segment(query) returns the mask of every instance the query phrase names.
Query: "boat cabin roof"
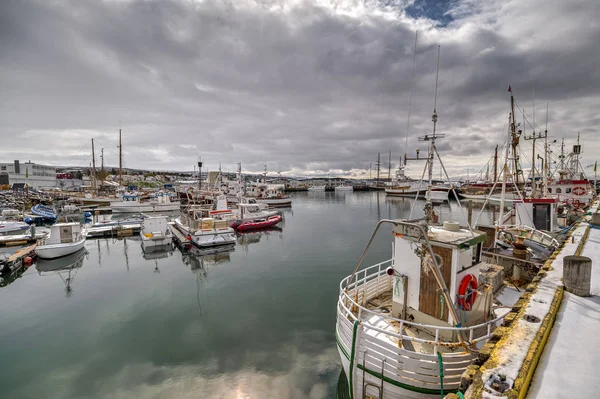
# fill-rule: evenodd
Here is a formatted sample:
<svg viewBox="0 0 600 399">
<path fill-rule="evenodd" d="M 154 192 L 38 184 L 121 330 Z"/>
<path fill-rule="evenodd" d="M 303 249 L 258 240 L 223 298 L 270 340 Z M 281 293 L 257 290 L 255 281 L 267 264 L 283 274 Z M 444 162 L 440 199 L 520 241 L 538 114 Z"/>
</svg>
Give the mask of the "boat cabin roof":
<svg viewBox="0 0 600 399">
<path fill-rule="evenodd" d="M 428 226 L 428 238 L 432 244 L 439 243 L 445 245 L 453 246 L 459 248 L 467 248 L 486 241 L 487 237 L 486 233 L 475 229 L 471 232 L 468 228 L 460 227 L 456 230 L 450 230 L 438 225 Z M 406 228 L 402 226 L 398 226 L 394 228 L 394 233 L 398 236 L 411 241 L 419 241 L 420 232 L 415 230 L 414 228 Z"/>
<path fill-rule="evenodd" d="M 69 222 L 67 223 L 57 223 L 52 225 L 51 227 L 56 227 L 73 226 L 78 226 L 81 224 L 77 222 Z"/>
</svg>

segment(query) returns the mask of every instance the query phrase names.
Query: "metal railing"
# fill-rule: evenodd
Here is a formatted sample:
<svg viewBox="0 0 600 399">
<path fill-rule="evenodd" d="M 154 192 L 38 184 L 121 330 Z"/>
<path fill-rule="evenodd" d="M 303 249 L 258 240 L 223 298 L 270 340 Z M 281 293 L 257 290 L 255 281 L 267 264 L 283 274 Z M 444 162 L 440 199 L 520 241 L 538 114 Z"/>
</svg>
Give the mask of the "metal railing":
<svg viewBox="0 0 600 399">
<path fill-rule="evenodd" d="M 391 276 L 387 275 L 386 268 L 393 264 L 393 260 L 388 260 L 358 271 L 353 282 L 347 285 L 349 280 L 352 276 L 347 277 L 340 282 L 340 294 L 338 302 L 338 317 L 345 317 L 352 321 L 359 320 L 363 328 L 372 330 L 395 338 L 402 341 L 410 341 L 433 346 L 433 354 L 437 354 L 438 348 L 443 347 L 457 348 L 462 347 L 472 352 L 476 344 L 491 338 L 495 326 L 509 313 L 510 309 L 500 316 L 481 324 L 465 327 L 429 325 L 400 319 L 367 308 L 363 305 L 371 298 L 367 298 L 367 283 L 377 280 L 375 297 L 379 295 L 388 289 L 389 284 L 380 283 L 381 277 L 391 280 Z M 377 316 L 386 320 L 388 324 L 397 323 L 399 333 L 369 325 L 365 318 L 367 314 Z M 402 333 L 406 327 L 411 327 L 431 331 L 435 338 L 431 340 L 410 336 Z M 463 342 L 442 340 L 440 336 L 448 332 L 457 334 L 462 333 L 464 337 L 468 337 Z M 485 331 L 484 335 L 477 335 L 476 330 Z M 362 295 L 362 303 L 354 300 Z"/>
</svg>

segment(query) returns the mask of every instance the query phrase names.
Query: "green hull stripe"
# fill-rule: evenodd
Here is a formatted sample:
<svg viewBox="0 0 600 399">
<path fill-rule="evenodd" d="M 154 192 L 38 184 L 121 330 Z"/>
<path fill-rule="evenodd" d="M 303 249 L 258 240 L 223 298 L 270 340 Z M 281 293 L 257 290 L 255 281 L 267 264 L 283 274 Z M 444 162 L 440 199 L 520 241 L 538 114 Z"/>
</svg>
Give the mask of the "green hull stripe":
<svg viewBox="0 0 600 399">
<path fill-rule="evenodd" d="M 350 356 L 344 348 L 338 333 L 337 328 L 336 331 L 336 338 L 337 344 L 339 348 L 347 359 L 349 360 L 350 358 Z"/>
<path fill-rule="evenodd" d="M 440 390 L 416 387 L 406 384 L 397 381 L 385 376 L 383 376 L 378 372 L 369 369 L 364 367 L 360 364 L 357 364 L 356 367 L 377 378 L 397 387 L 418 393 L 434 395 L 438 395 L 442 392 Z M 358 325 L 358 321 L 355 321 L 353 331 L 352 350 L 350 356 L 343 346 L 336 327 L 336 340 L 338 346 L 346 358 L 350 359 L 349 376 L 349 386 L 350 398 L 353 398 L 353 370 L 355 354 L 356 340 L 356 333 Z M 447 390 L 446 388 L 445 393 L 456 393 L 457 390 Z"/>
<path fill-rule="evenodd" d="M 352 343 L 350 360 L 349 371 L 349 388 L 350 398 L 353 399 L 353 371 L 355 355 L 356 341 L 357 330 L 359 325 L 359 320 L 355 320 L 353 328 Z"/>
<path fill-rule="evenodd" d="M 414 387 L 410 385 L 404 384 L 385 376 L 383 376 L 379 373 L 368 369 L 359 364 L 358 363 L 357 368 L 363 370 L 367 373 L 392 385 L 411 391 L 426 394 L 439 395 L 441 391 L 440 390 L 424 388 Z M 447 390 L 446 388 L 445 393 L 455 393 L 457 390 Z"/>
</svg>

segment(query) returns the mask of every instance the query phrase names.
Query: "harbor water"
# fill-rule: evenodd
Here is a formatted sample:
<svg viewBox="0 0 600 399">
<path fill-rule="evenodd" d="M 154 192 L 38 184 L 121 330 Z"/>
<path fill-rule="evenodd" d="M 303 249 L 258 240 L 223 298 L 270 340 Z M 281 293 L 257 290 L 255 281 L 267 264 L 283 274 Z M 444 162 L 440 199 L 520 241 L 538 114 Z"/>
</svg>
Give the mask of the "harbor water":
<svg viewBox="0 0 600 399">
<path fill-rule="evenodd" d="M 18 279 L 0 288 L 0 394 L 4 399 L 49 398 L 333 398 L 341 367 L 334 337 L 336 300 L 341 279 L 351 273 L 378 220 L 384 218 L 409 217 L 413 200 L 400 198 L 386 198 L 384 192 L 294 192 L 293 208 L 283 210 L 284 220 L 279 229 L 238 235 L 237 245 L 227 252 L 182 254 L 179 250 L 143 255 L 139 237 L 91 239 L 86 242 L 87 253 L 33 265 Z M 391 229 L 388 225 L 380 231 L 365 261 L 365 266 L 391 257 Z M 438 207 L 443 220 L 465 221 L 467 212 L 454 203 Z M 492 210 L 486 210 L 479 223 L 488 223 L 493 219 Z M 422 216 L 423 202 L 417 202 L 413 216 Z"/>
</svg>

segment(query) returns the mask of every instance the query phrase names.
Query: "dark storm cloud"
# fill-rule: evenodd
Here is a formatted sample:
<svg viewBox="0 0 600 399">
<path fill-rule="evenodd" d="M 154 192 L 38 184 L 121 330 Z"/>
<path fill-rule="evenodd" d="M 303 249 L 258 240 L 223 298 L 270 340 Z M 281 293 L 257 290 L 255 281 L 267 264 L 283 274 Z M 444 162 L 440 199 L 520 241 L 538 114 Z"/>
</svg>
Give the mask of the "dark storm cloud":
<svg viewBox="0 0 600 399">
<path fill-rule="evenodd" d="M 506 129 L 509 83 L 521 105 L 531 111 L 533 84 L 538 104 L 536 123 L 543 124 L 545 101 L 551 102 L 549 130 L 572 139 L 576 131 L 591 132 L 599 83 L 598 56 L 595 47 L 600 29 L 591 17 L 594 1 L 556 2 L 506 2 L 501 6 L 489 1 L 453 1 L 449 9 L 431 11 L 430 3 L 357 1 L 215 1 L 19 1 L 11 0 L 0 3 L 0 122 L 1 154 L 6 161 L 23 157 L 38 162 L 84 164 L 90 163 L 89 139 L 95 137 L 97 149 L 104 146 L 107 163 L 116 164 L 117 130 L 122 127 L 127 166 L 162 169 L 190 169 L 199 155 L 211 168 L 222 162 L 225 169 L 233 170 L 236 162 L 243 162 L 245 170 L 260 171 L 267 162 L 270 170 L 301 174 L 317 170 L 340 173 L 367 168 L 380 151 L 384 159 L 391 148 L 395 160 L 404 150 L 415 29 L 420 29 L 408 148 L 410 154 L 425 147 L 415 137 L 431 133 L 437 47 L 441 43 L 440 81 L 437 108 L 439 116 L 438 131 L 448 135 L 438 146 L 449 170 L 455 174 L 483 165 Z M 593 142 L 588 139 L 588 153 L 593 153 Z M 430 19 L 443 14 L 442 23 Z"/>
</svg>

